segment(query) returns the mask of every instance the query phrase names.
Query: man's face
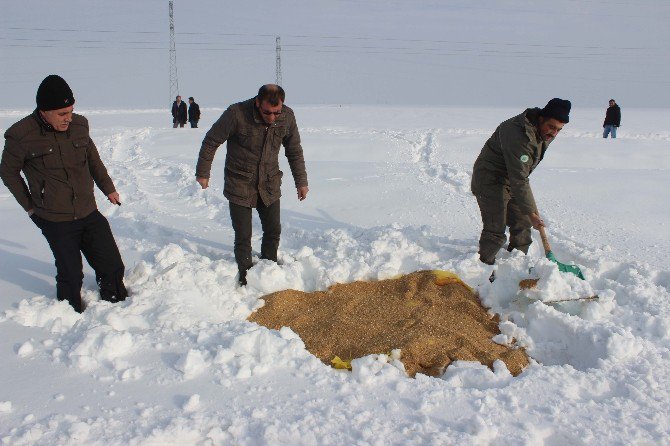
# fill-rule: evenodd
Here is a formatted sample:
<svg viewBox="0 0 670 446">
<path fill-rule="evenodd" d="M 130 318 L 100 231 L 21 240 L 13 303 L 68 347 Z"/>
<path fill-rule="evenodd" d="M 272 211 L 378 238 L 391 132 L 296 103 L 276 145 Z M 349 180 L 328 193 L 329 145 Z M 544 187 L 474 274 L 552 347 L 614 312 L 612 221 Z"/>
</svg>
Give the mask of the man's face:
<svg viewBox="0 0 670 446">
<path fill-rule="evenodd" d="M 72 120 L 73 106 L 70 106 L 65 108 L 54 110 L 44 111 L 40 111 L 41 114 L 45 121 L 51 125 L 56 131 L 66 131 L 68 128 Z"/>
<path fill-rule="evenodd" d="M 611 101 L 613 100 L 609 101 L 609 106 L 611 107 L 615 105 L 615 101 Z"/>
<path fill-rule="evenodd" d="M 195 102 L 194 101 L 193 99 L 189 99 L 189 103 L 191 104 Z"/>
<path fill-rule="evenodd" d="M 559 121 L 554 118 L 548 118 L 540 117 L 539 120 L 538 131 L 540 135 L 543 140 L 549 142 L 553 140 L 558 134 L 562 129 L 565 124 Z"/>
<path fill-rule="evenodd" d="M 265 123 L 270 124 L 274 123 L 279 115 L 282 113 L 282 104 L 280 100 L 277 106 L 273 106 L 268 102 L 264 100 L 260 104 L 258 99 L 256 99 L 256 106 L 258 107 L 260 114 L 262 118 Z"/>
<path fill-rule="evenodd" d="M 178 103 L 181 102 L 181 96 L 177 96 L 176 99 L 176 100 Z"/>
</svg>

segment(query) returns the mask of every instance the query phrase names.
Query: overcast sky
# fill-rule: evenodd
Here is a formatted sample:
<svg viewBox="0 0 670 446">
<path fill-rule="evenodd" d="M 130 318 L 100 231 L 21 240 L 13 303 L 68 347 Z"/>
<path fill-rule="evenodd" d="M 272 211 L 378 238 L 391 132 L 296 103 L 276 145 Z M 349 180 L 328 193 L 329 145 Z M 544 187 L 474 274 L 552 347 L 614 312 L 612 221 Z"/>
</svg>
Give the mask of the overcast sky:
<svg viewBox="0 0 670 446">
<path fill-rule="evenodd" d="M 261 84 L 275 81 L 275 36 L 281 36 L 282 75 L 288 104 L 366 104 L 504 106 L 522 107 L 543 104 L 553 96 L 568 98 L 578 107 L 605 107 L 612 96 L 624 107 L 667 107 L 670 96 L 670 0 L 547 0 L 431 1 L 407 0 L 293 0 L 269 1 L 174 0 L 179 93 L 184 97 L 193 96 L 204 107 L 221 107 L 253 96 Z M 60 74 L 72 85 L 79 108 L 164 108 L 170 103 L 168 1 L 26 0 L 2 3 L 0 18 L 0 78 L 3 94 L 2 108 L 33 108 L 36 87 L 47 74 Z"/>
</svg>

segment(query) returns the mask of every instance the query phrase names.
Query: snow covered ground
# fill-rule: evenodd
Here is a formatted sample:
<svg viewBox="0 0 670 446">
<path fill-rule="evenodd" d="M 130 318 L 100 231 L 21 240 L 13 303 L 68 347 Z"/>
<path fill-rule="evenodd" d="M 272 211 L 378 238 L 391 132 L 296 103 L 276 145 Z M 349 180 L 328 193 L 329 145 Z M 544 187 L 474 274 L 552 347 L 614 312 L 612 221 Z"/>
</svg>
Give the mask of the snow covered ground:
<svg viewBox="0 0 670 446">
<path fill-rule="evenodd" d="M 670 110 L 626 110 L 618 140 L 601 139 L 602 109 L 577 109 L 530 180 L 558 260 L 580 264 L 588 281 L 559 274 L 535 242 L 528 256 L 505 253 L 499 262 L 498 280 L 490 285 L 476 255 L 480 223 L 476 202 L 469 192 L 471 164 L 498 123 L 522 111 L 514 109 L 423 108 L 295 106 L 303 141 L 311 190 L 307 200 L 299 203 L 284 159 L 280 266 L 261 261 L 250 271 L 246 288 L 236 287 L 228 204 L 222 195 L 224 147 L 217 153 L 210 190 L 201 191 L 194 180 L 194 165 L 203 135 L 222 110 L 204 109 L 200 129 L 172 129 L 169 113 L 160 110 L 78 110 L 89 118 L 93 136 L 124 203 L 114 208 L 99 195 L 100 210 L 109 218 L 127 267 L 126 281 L 133 296 L 117 306 L 98 301 L 91 270 L 87 268 L 84 288 L 89 307 L 82 316 L 55 298 L 54 265 L 46 242 L 4 187 L 0 186 L 0 429 L 0 444 L 60 444 L 123 445 L 396 444 L 668 444 L 670 414 L 670 191 Z M 406 378 L 397 362 L 382 355 L 355 359 L 353 372 L 336 371 L 312 357 L 292 330 L 272 331 L 245 321 L 264 293 L 287 288 L 319 290 L 337 282 L 384 278 L 421 269 L 451 269 L 479 291 L 485 304 L 501 315 L 501 343 L 516 338 L 535 360 L 515 379 L 501 363 L 492 371 L 476 363 L 456 363 L 440 378 Z M 531 266 L 542 278 L 537 292 L 519 296 L 517 285 Z M 0 131 L 30 111 L 0 110 Z M 595 295 L 601 299 L 553 304 L 540 302 Z M 254 248 L 259 250 L 260 222 L 254 219 Z"/>
</svg>

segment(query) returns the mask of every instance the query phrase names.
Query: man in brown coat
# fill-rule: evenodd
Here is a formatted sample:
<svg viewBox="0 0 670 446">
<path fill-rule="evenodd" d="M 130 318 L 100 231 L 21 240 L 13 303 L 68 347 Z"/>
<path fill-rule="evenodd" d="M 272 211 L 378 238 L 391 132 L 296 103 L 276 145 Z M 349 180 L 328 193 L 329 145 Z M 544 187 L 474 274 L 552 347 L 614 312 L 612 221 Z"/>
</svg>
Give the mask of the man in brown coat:
<svg viewBox="0 0 670 446">
<path fill-rule="evenodd" d="M 0 176 L 4 183 L 46 238 L 55 257 L 57 290 L 58 299 L 68 301 L 76 311 L 81 312 L 85 309 L 80 296 L 83 278 L 81 252 L 94 270 L 102 299 L 113 302 L 122 301 L 128 296 L 123 282 L 124 266 L 107 219 L 97 210 L 93 186 L 94 182 L 113 204 L 121 205 L 120 198 L 89 134 L 88 121 L 82 116 L 73 113 L 74 97 L 66 81 L 57 75 L 50 75 L 43 80 L 38 89 L 36 99 L 37 107 L 33 113 L 14 124 L 5 132 L 5 144 L 0 165 Z M 22 178 L 21 171 L 27 182 Z"/>
<path fill-rule="evenodd" d="M 269 84 L 261 87 L 256 97 L 230 106 L 207 133 L 202 143 L 196 168 L 196 180 L 204 190 L 208 187 L 212 162 L 216 151 L 220 145 L 227 141 L 224 181 L 224 195 L 229 201 L 230 214 L 235 235 L 234 252 L 239 271 L 239 284 L 246 285 L 246 272 L 252 265 L 251 252 L 252 208 L 256 208 L 262 224 L 263 234 L 260 257 L 276 262 L 281 230 L 280 219 L 281 172 L 278 158 L 280 146 L 284 146 L 299 200 L 304 200 L 309 190 L 300 138 L 293 110 L 285 105 L 285 93 L 281 86 Z"/>
<path fill-rule="evenodd" d="M 507 226 L 511 234 L 507 250 L 519 249 L 526 254 L 532 241 L 530 230 L 531 226 L 537 229 L 545 225 L 538 212 L 529 181 L 529 176 L 543 158 L 549 145 L 569 120 L 571 102 L 554 97 L 544 108 L 529 108 L 519 115 L 501 123 L 484 146 L 474 165 L 472 178 L 471 189 L 477 200 L 481 212 L 483 227 L 479 242 L 480 261 L 490 265 L 494 265 L 496 255 L 507 239 L 505 233 Z"/>
</svg>

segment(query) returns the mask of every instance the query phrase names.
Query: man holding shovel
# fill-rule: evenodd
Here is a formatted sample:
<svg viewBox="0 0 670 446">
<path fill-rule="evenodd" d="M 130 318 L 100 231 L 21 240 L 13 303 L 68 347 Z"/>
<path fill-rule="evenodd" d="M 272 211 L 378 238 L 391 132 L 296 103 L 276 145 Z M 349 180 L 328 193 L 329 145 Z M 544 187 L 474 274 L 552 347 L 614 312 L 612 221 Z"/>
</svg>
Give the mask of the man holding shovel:
<svg viewBox="0 0 670 446">
<path fill-rule="evenodd" d="M 571 101 L 555 98 L 550 100 L 544 108 L 529 108 L 519 115 L 502 122 L 485 144 L 473 167 L 471 189 L 477 200 L 481 212 L 483 227 L 479 242 L 479 255 L 482 262 L 489 265 L 494 265 L 496 255 L 507 239 L 505 234 L 506 226 L 511 231 L 507 251 L 518 249 L 526 254 L 532 241 L 530 227 L 540 230 L 545 224 L 539 215 L 529 182 L 529 176 L 543 158 L 548 146 L 569 121 Z"/>
</svg>

